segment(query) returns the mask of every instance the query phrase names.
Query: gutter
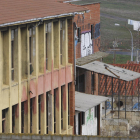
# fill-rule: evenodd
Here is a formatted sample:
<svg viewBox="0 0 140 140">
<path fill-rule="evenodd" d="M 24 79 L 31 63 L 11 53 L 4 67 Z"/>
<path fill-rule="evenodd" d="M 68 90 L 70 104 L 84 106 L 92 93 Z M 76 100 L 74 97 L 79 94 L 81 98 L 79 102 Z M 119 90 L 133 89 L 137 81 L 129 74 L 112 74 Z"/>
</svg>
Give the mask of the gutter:
<svg viewBox="0 0 140 140">
<path fill-rule="evenodd" d="M 86 10 L 82 12 L 78 12 L 68 13 L 62 14 L 50 16 L 45 17 L 41 18 L 35 18 L 21 21 L 12 22 L 8 23 L 0 24 L 0 27 L 10 26 L 19 24 L 23 24 L 32 22 L 36 22 L 37 21 L 51 19 L 58 18 L 66 16 L 74 16 L 78 14 L 84 14 L 86 11 L 86 13 L 90 10 Z"/>
</svg>

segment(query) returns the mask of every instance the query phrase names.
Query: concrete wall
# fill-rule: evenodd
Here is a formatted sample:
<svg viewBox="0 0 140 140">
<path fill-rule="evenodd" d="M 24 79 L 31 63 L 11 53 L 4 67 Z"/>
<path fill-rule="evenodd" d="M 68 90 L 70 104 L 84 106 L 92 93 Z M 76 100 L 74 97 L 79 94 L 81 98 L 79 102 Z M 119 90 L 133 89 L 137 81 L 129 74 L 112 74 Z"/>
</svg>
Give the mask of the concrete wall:
<svg viewBox="0 0 140 140">
<path fill-rule="evenodd" d="M 138 138 L 134 138 L 130 137 L 132 138 L 126 137 L 128 138 L 124 137 L 106 137 L 90 136 L 78 136 L 66 135 L 68 136 L 62 135 L 31 135 L 23 134 L 25 135 L 11 134 L 12 135 L 8 134 L 1 134 L 0 136 L 0 140 L 104 140 L 102 139 L 109 140 L 115 140 L 113 139 L 118 140 L 139 140 Z"/>
<path fill-rule="evenodd" d="M 94 107 L 90 109 L 85 112 L 85 116 L 84 120 L 85 124 L 82 125 L 82 135 L 97 135 L 97 117 L 95 117 L 95 107 Z M 76 111 L 75 115 L 76 117 L 76 134 L 78 134 L 78 128 L 79 130 L 78 125 L 78 113 L 80 113 Z M 102 115 L 102 106 L 100 103 L 100 126 L 102 126 L 102 120 L 101 115 L 102 117 L 101 113 Z"/>
<path fill-rule="evenodd" d="M 85 112 L 85 125 L 82 126 L 82 135 L 97 135 L 97 117 L 95 117 L 95 107 L 92 108 Z"/>
</svg>

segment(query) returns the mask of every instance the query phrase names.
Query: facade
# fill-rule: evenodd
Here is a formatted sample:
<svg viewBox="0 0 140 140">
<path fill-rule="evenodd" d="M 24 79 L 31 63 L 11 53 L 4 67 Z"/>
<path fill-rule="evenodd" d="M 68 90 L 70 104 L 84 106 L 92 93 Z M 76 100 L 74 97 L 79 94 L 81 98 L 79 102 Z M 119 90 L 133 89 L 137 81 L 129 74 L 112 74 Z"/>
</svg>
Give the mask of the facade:
<svg viewBox="0 0 140 140">
<path fill-rule="evenodd" d="M 0 133 L 13 133 L 56 134 L 73 134 L 74 118 L 74 108 L 75 104 L 74 97 L 75 93 L 74 80 L 74 65 L 73 24 L 73 16 L 79 12 L 85 13 L 86 9 L 79 7 L 52 1 L 50 2 L 45 0 L 32 2 L 30 1 L 15 1 L 13 6 L 8 0 L 1 2 L 0 11 L 5 14 L 0 15 L 0 64 L 1 64 L 0 71 Z M 4 10 L 9 9 L 9 14 Z M 6 7 L 3 10 L 2 7 Z M 62 11 L 65 10 L 65 13 Z"/>
</svg>

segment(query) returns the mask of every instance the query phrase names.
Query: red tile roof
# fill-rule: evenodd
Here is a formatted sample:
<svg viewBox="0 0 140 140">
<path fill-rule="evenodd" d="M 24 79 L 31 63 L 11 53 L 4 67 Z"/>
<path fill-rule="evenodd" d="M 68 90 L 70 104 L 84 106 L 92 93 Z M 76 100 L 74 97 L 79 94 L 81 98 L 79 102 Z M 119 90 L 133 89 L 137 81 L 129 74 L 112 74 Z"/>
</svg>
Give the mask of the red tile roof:
<svg viewBox="0 0 140 140">
<path fill-rule="evenodd" d="M 99 94 L 101 95 L 105 95 L 105 91 L 107 90 L 107 95 L 112 95 L 112 79 L 111 77 L 107 77 L 107 85 L 105 84 L 106 80 L 105 81 L 106 76 L 102 75 L 100 78 L 100 89 Z M 138 94 L 138 90 L 139 86 L 138 88 L 139 84 L 138 86 L 138 80 L 140 80 L 140 78 L 129 82 L 126 82 L 126 95 L 136 95 Z M 127 69 L 132 71 L 139 72 L 140 74 L 140 64 L 136 64 L 130 63 L 132 64 L 112 64 L 112 65 Z M 118 79 L 115 79 L 114 77 L 113 82 L 113 94 L 114 92 L 117 96 L 118 90 Z M 121 80 L 120 81 L 120 95 L 125 95 L 125 82 Z M 106 85 L 107 87 L 104 86 Z"/>
<path fill-rule="evenodd" d="M 63 14 L 68 13 L 79 12 L 87 10 L 87 9 L 84 8 L 79 6 L 67 4 L 68 3 L 63 3 L 57 2 L 54 0 L 0 0 L 0 24 L 2 27 L 2 24 L 14 22 L 19 21 L 28 20 L 37 18 L 41 18 L 50 16 Z"/>
</svg>

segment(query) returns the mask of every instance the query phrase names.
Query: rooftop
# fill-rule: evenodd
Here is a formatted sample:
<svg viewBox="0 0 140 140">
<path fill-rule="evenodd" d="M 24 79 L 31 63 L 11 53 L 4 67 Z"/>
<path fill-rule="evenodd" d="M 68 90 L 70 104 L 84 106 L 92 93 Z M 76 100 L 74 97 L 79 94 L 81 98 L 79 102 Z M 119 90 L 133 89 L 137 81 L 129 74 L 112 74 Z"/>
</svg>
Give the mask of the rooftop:
<svg viewBox="0 0 140 140">
<path fill-rule="evenodd" d="M 58 18 L 57 16 L 65 16 L 69 14 L 69 16 L 75 12 L 82 12 L 88 10 L 84 8 L 79 6 L 73 5 L 67 3 L 57 2 L 54 0 L 1 0 L 0 3 L 0 27 L 5 26 L 16 24 L 19 24 L 29 22 L 33 22 L 41 19 Z M 55 17 L 53 16 L 56 15 Z M 10 23 L 12 24 L 7 24 Z"/>
<path fill-rule="evenodd" d="M 109 54 L 104 52 L 99 51 L 97 52 L 96 52 L 93 54 L 83 57 L 76 59 L 76 65 L 80 65 L 79 66 L 89 63 L 98 59 L 100 59 L 107 56 Z"/>
<path fill-rule="evenodd" d="M 84 112 L 102 103 L 103 102 L 104 102 L 109 98 L 107 97 L 96 95 L 94 95 L 83 93 L 76 91 L 75 92 L 75 110 L 79 111 L 83 111 Z"/>
</svg>

